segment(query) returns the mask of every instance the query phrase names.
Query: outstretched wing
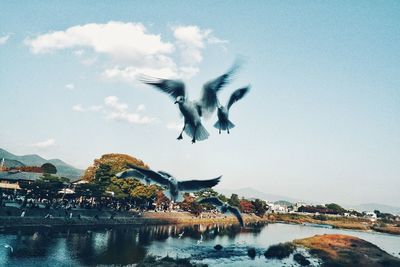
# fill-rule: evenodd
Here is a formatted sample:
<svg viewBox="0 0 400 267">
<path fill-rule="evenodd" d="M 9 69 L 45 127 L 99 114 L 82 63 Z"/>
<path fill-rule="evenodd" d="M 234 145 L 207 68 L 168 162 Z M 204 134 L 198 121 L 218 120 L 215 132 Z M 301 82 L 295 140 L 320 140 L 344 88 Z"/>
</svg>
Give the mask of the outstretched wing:
<svg viewBox="0 0 400 267">
<path fill-rule="evenodd" d="M 162 79 L 144 76 L 138 79 L 144 83 L 151 85 L 155 87 L 161 91 L 166 93 L 170 95 L 173 99 L 175 99 L 179 96 L 181 96 L 185 97 L 186 93 L 185 90 L 185 86 L 183 82 L 179 80 L 174 80 Z"/>
<path fill-rule="evenodd" d="M 246 86 L 246 87 L 235 90 L 230 97 L 227 106 L 228 111 L 232 105 L 236 102 L 241 99 L 247 94 L 251 87 L 250 85 Z"/>
<path fill-rule="evenodd" d="M 238 208 L 230 206 L 228 207 L 228 211 L 234 215 L 238 220 L 241 226 L 243 227 L 244 225 L 243 219 L 240 212 Z"/>
<path fill-rule="evenodd" d="M 239 63 L 236 63 L 224 74 L 204 84 L 200 101 L 200 104 L 203 110 L 203 113 L 208 114 L 212 113 L 218 105 L 218 101 L 217 94 L 231 79 L 234 74 L 238 69 L 239 67 Z"/>
<path fill-rule="evenodd" d="M 123 171 L 116 174 L 115 176 L 118 178 L 136 178 L 141 180 L 145 180 L 146 177 L 140 172 L 134 169 L 129 169 L 124 171 Z"/>
<path fill-rule="evenodd" d="M 172 177 L 172 175 L 164 171 L 160 171 L 159 169 L 158 173 L 165 176 L 170 177 Z"/>
<path fill-rule="evenodd" d="M 217 207 L 221 207 L 224 204 L 219 198 L 215 197 L 210 197 L 206 198 L 203 198 L 197 201 L 198 203 L 203 204 L 209 204 L 213 205 Z"/>
<path fill-rule="evenodd" d="M 178 182 L 178 187 L 180 191 L 188 192 L 193 191 L 198 191 L 203 189 L 210 188 L 218 184 L 219 183 L 222 176 L 220 176 L 218 177 L 213 179 L 205 180 L 190 180 L 186 181 Z"/>
<path fill-rule="evenodd" d="M 158 184 L 162 186 L 168 186 L 169 184 L 169 180 L 158 173 L 151 170 L 142 168 L 131 164 L 127 164 L 129 167 L 134 169 L 138 171 L 144 175 L 144 176 Z"/>
</svg>

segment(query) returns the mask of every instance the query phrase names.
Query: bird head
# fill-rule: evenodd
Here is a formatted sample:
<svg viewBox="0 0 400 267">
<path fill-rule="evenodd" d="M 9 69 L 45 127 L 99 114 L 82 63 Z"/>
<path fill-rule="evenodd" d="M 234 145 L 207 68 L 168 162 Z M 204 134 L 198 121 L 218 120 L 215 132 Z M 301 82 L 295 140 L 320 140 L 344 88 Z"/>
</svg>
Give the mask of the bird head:
<svg viewBox="0 0 400 267">
<path fill-rule="evenodd" d="M 183 103 L 185 99 L 184 100 L 184 96 L 178 96 L 175 101 L 174 104 L 181 103 Z"/>
<path fill-rule="evenodd" d="M 177 184 L 177 180 L 173 177 L 168 177 L 168 181 L 169 179 L 170 183 L 175 184 Z"/>
</svg>

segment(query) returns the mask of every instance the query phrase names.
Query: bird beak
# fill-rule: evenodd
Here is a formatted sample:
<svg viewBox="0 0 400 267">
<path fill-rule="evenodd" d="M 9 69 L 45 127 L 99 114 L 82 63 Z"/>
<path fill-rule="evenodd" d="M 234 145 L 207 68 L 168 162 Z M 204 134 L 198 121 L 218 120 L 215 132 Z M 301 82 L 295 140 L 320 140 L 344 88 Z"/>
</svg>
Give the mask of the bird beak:
<svg viewBox="0 0 400 267">
<path fill-rule="evenodd" d="M 174 104 L 177 104 L 178 102 L 179 101 L 175 101 Z"/>
</svg>

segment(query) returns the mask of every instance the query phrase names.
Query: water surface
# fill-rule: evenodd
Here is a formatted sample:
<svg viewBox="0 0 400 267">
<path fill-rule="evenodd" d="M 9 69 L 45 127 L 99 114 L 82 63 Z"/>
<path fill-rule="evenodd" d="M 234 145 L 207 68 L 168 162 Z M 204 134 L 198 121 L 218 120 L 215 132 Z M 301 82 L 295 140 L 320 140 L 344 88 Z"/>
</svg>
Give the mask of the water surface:
<svg viewBox="0 0 400 267">
<path fill-rule="evenodd" d="M 109 228 L 86 229 L 77 227 L 67 228 L 48 228 L 39 230 L 26 228 L 21 230 L 14 230 L 0 233 L 0 266 L 81 266 L 114 265 L 119 266 L 132 265 L 138 262 L 148 255 L 179 257 L 187 257 L 200 262 L 207 263 L 211 266 L 266 266 L 278 266 L 295 264 L 291 257 L 283 261 L 267 260 L 262 253 L 271 245 L 317 234 L 332 233 L 344 234 L 356 236 L 375 244 L 392 255 L 399 256 L 400 250 L 400 237 L 394 235 L 347 230 L 330 229 L 299 225 L 279 224 L 260 225 L 262 224 L 241 229 L 236 226 L 223 226 L 219 225 L 207 226 L 200 225 L 190 226 L 148 226 L 136 227 L 124 226 Z M 255 247 L 258 255 L 253 259 L 247 257 L 247 248 Z M 218 243 L 224 247 L 219 253 L 213 247 Z M 13 252 L 8 248 L 4 247 L 5 243 L 13 246 Z"/>
</svg>

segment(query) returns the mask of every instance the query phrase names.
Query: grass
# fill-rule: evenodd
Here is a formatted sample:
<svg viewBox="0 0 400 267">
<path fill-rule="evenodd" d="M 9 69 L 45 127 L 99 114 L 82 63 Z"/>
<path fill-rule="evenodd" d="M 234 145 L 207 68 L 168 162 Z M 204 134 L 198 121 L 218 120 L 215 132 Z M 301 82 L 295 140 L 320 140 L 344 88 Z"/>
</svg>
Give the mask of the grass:
<svg viewBox="0 0 400 267">
<path fill-rule="evenodd" d="M 363 266 L 367 267 L 378 266 L 400 266 L 400 259 L 397 258 L 390 255 L 376 246 L 364 240 L 351 236 L 334 234 L 332 235 L 318 235 L 311 237 L 292 241 L 295 246 L 301 246 L 307 248 L 312 255 L 319 258 L 323 261 L 322 267 L 336 266 L 340 267 L 341 266 Z"/>
</svg>

